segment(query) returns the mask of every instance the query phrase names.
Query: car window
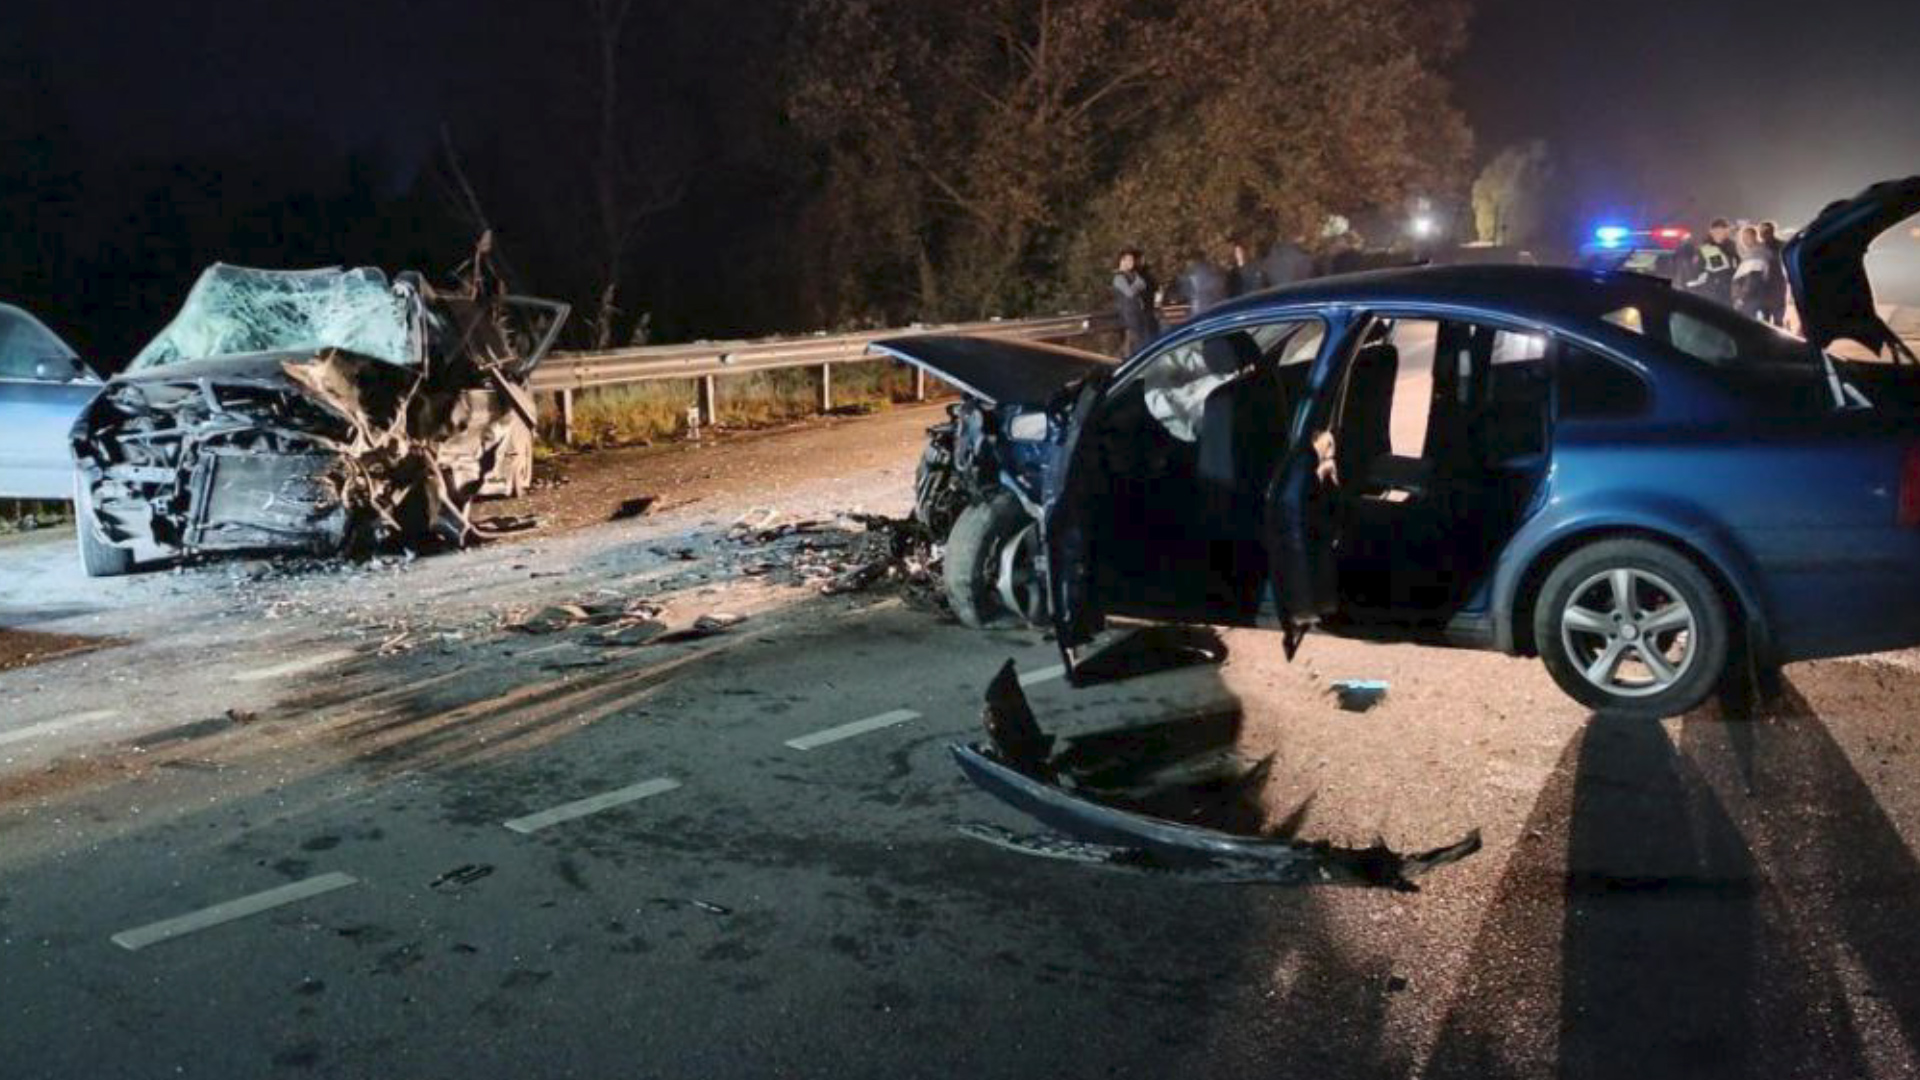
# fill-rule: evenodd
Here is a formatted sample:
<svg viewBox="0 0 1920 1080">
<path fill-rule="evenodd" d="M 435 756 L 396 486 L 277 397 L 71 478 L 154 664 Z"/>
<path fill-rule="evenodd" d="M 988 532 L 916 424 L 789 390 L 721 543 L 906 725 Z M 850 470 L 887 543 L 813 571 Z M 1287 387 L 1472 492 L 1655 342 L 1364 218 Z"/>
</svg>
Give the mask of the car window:
<svg viewBox="0 0 1920 1080">
<path fill-rule="evenodd" d="M 1668 326 L 1670 343 L 1681 352 L 1705 361 L 1718 362 L 1735 359 L 1740 355 L 1739 346 L 1732 334 L 1686 311 L 1676 310 L 1669 314 Z"/>
<path fill-rule="evenodd" d="M 1565 419 L 1600 418 L 1636 415 L 1646 409 L 1650 400 L 1648 388 L 1636 373 L 1617 362 L 1573 345 L 1565 345 L 1555 369 L 1560 416 Z"/>
<path fill-rule="evenodd" d="M 42 325 L 23 312 L 0 305 L 0 378 L 17 379 L 39 379 L 38 370 L 43 363 L 53 362 L 57 369 L 68 369 L 73 355 L 70 349 Z"/>
<path fill-rule="evenodd" d="M 1495 332 L 1492 348 L 1491 363 L 1495 365 L 1543 360 L 1547 354 L 1549 339 L 1544 333 L 1524 333 L 1505 330 Z"/>
<path fill-rule="evenodd" d="M 1644 316 L 1638 307 L 1628 306 L 1603 315 L 1603 321 L 1637 334 L 1645 334 L 1646 330 Z"/>
<path fill-rule="evenodd" d="M 1194 443 L 1207 396 L 1252 364 L 1290 364 L 1310 361 L 1316 354 L 1326 331 L 1317 318 L 1244 327 L 1175 345 L 1145 362 L 1135 377 L 1142 386 L 1147 410 L 1175 439 Z"/>
</svg>

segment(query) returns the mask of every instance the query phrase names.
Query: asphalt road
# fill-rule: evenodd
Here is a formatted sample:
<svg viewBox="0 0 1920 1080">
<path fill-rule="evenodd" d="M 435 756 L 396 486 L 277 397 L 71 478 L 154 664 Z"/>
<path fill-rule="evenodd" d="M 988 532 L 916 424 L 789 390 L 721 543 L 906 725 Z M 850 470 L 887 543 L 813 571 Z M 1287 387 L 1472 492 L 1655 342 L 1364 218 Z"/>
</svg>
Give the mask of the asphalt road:
<svg viewBox="0 0 1920 1080">
<path fill-rule="evenodd" d="M 0 546 L 0 627 L 111 639 L 107 647 L 0 672 L 0 1072 L 11 1077 L 1422 1076 L 1906 1076 L 1919 1072 L 1920 800 L 1913 769 L 1920 672 L 1907 655 L 1790 668 L 1790 697 L 1764 716 L 1726 719 L 1712 709 L 1659 726 L 1592 723 L 1530 661 L 1313 638 L 1290 665 L 1271 635 L 1229 633 L 1229 660 L 1076 691 L 1045 675 L 1058 658 L 1035 633 L 964 631 L 888 591 L 829 598 L 759 566 L 772 549 L 725 538 L 732 522 L 904 509 L 919 432 L 937 413 L 922 408 L 693 449 L 603 455 L 572 464 L 572 483 L 535 498 L 554 519 L 582 523 L 635 493 L 662 496 L 653 513 L 390 566 L 297 574 L 237 563 L 88 583 L 59 538 Z M 963 822 L 1026 825 L 960 779 L 946 745 L 976 738 L 981 689 L 1005 659 L 1018 662 L 1044 724 L 1068 735 L 1166 723 L 1275 764 L 1242 811 L 1310 838 L 1426 849 L 1482 828 L 1486 850 L 1424 879 L 1422 892 L 1211 885 L 1017 856 L 958 834 Z M 718 637 L 622 649 L 590 645 L 591 628 L 528 636 L 509 627 L 554 602 L 657 602 L 673 627 L 716 612 L 748 617 Z M 1339 711 L 1325 685 L 1344 676 L 1388 679 L 1389 699 L 1365 715 Z"/>
</svg>

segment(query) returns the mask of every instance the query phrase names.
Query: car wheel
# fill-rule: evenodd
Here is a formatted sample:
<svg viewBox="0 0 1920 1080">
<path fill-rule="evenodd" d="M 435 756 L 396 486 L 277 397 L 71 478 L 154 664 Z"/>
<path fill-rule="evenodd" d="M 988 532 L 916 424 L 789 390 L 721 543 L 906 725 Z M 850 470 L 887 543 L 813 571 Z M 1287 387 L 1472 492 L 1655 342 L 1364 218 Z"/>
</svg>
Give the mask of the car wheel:
<svg viewBox="0 0 1920 1080">
<path fill-rule="evenodd" d="M 121 576 L 131 573 L 133 565 L 132 553 L 126 549 L 109 544 L 100 537 L 92 506 L 90 489 L 80 477 L 76 476 L 74 494 L 75 520 L 79 551 L 83 568 L 89 577 L 99 578 Z"/>
<path fill-rule="evenodd" d="M 1558 564 L 1544 583 L 1533 614 L 1535 642 L 1547 670 L 1567 694 L 1603 715 L 1640 719 L 1660 719 L 1685 713 L 1700 705 L 1721 684 L 1730 656 L 1731 623 L 1726 603 L 1703 571 L 1688 558 L 1662 544 L 1634 539 L 1600 541 L 1575 550 Z"/>
<path fill-rule="evenodd" d="M 954 614 L 963 625 L 976 629 L 988 627 L 1013 612 L 1003 598 L 1002 582 L 1004 565 L 1017 563 L 1023 546 L 1030 548 L 1030 541 L 1022 542 L 1035 524 L 1018 500 L 1003 491 L 982 502 L 970 505 L 958 516 L 946 542 L 943 574 L 947 595 Z M 1031 579 L 1030 568 L 1014 566 L 1014 572 Z"/>
</svg>

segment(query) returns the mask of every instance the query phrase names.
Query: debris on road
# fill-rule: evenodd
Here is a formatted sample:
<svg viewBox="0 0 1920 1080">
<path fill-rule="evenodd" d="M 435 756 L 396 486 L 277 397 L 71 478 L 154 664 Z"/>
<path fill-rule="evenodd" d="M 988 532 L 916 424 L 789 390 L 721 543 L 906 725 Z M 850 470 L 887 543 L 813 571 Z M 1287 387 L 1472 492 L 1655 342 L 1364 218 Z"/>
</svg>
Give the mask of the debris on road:
<svg viewBox="0 0 1920 1080">
<path fill-rule="evenodd" d="M 650 901 L 656 905 L 667 907 L 692 907 L 710 914 L 723 916 L 732 914 L 731 909 L 722 905 L 699 899 L 687 899 L 683 900 L 669 897 L 653 897 Z"/>
<path fill-rule="evenodd" d="M 707 614 L 700 616 L 688 627 L 653 637 L 653 641 L 659 643 L 676 643 L 701 640 L 723 634 L 747 621 L 747 616 L 735 614 Z"/>
<path fill-rule="evenodd" d="M 624 500 L 614 510 L 609 517 L 609 521 L 621 521 L 640 517 L 649 512 L 658 500 L 658 496 L 642 496 Z"/>
<path fill-rule="evenodd" d="M 590 602 L 570 602 L 548 606 L 522 618 L 507 623 L 507 628 L 522 633 L 537 635 L 555 634 L 583 626 L 606 627 L 621 629 L 650 622 L 661 612 L 658 607 L 641 601 L 610 600 Z"/>
<path fill-rule="evenodd" d="M 1088 755 L 1081 744 L 1055 755 L 1052 738 L 1040 731 L 1009 660 L 988 687 L 983 721 L 990 738 L 984 746 L 952 745 L 950 749 L 963 772 L 981 789 L 1054 830 L 1025 836 L 995 825 L 963 825 L 963 834 L 1016 852 L 1118 869 L 1158 873 L 1199 882 L 1287 885 L 1337 884 L 1417 891 L 1414 878 L 1480 850 L 1478 830 L 1452 844 L 1408 856 L 1379 843 L 1367 848 L 1347 848 L 1255 832 L 1232 832 L 1143 812 L 1145 805 L 1165 804 L 1168 795 L 1187 796 L 1190 805 L 1215 817 L 1257 796 L 1269 766 L 1264 761 L 1223 784 L 1218 774 L 1181 792 L 1162 787 L 1147 797 L 1126 783 L 1151 772 L 1152 761 L 1115 762 L 1110 755 Z M 1155 749 L 1154 741 L 1134 732 L 1110 741 L 1117 745 Z"/>
<path fill-rule="evenodd" d="M 1367 712 L 1384 700 L 1389 692 L 1390 684 L 1384 681 L 1372 680 L 1342 680 L 1331 683 L 1330 690 L 1337 697 L 1340 708 L 1346 711 L 1360 713 Z"/>
<path fill-rule="evenodd" d="M 778 513 L 763 508 L 736 521 L 726 536 L 733 544 L 757 548 L 752 558 L 733 564 L 743 576 L 766 577 L 783 572 L 789 582 L 832 596 L 860 593 L 884 586 L 897 587 L 908 601 L 920 607 L 944 611 L 945 601 L 940 576 L 940 552 L 930 532 L 917 521 L 856 512 L 843 513 L 831 519 L 806 519 L 776 524 Z"/>
<path fill-rule="evenodd" d="M 429 883 L 429 888 L 440 891 L 452 891 L 473 883 L 491 875 L 495 868 L 489 864 L 465 864 L 440 875 Z"/>
</svg>

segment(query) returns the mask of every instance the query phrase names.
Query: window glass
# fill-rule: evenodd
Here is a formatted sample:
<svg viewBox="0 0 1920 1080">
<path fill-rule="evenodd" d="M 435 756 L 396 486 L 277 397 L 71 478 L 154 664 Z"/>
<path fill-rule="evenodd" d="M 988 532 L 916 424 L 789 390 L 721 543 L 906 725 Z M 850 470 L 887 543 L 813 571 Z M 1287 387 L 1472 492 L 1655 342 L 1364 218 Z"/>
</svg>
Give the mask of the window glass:
<svg viewBox="0 0 1920 1080">
<path fill-rule="evenodd" d="M 1740 349 L 1734 337 L 1725 330 L 1682 310 L 1674 310 L 1669 317 L 1669 335 L 1671 344 L 1680 351 L 1702 360 L 1716 362 L 1734 359 L 1739 356 Z"/>
<path fill-rule="evenodd" d="M 0 378 L 31 379 L 38 377 L 36 370 L 43 362 L 54 361 L 56 371 L 67 367 L 71 351 L 33 319 L 16 310 L 0 305 Z"/>
<path fill-rule="evenodd" d="M 1602 317 L 1604 321 L 1637 334 L 1645 334 L 1645 322 L 1640 308 L 1630 306 L 1616 310 Z"/>
<path fill-rule="evenodd" d="M 1281 322 L 1234 330 L 1176 346 L 1145 362 L 1137 376 L 1142 385 L 1147 411 L 1175 438 L 1185 442 L 1195 442 L 1207 398 L 1217 388 L 1257 364 L 1289 364 L 1309 361 L 1315 356 L 1326 331 L 1318 319 L 1298 322 Z"/>
<path fill-rule="evenodd" d="M 1638 375 L 1617 362 L 1568 344 L 1563 350 L 1556 372 L 1560 413 L 1563 418 L 1575 419 L 1629 416 L 1643 412 L 1650 401 L 1647 387 Z"/>
<path fill-rule="evenodd" d="M 1525 362 L 1542 360 L 1547 356 L 1548 337 L 1541 333 L 1523 333 L 1500 330 L 1495 333 L 1492 349 L 1491 363 L 1496 364 Z"/>
<path fill-rule="evenodd" d="M 1429 320 L 1400 320 L 1394 326 L 1391 341 L 1398 354 L 1398 368 L 1392 384 L 1388 431 L 1390 451 L 1396 457 L 1419 458 L 1425 453 L 1431 416 L 1435 366 L 1439 362 L 1440 324 Z M 1470 358 L 1463 355 L 1453 358 L 1455 362 L 1470 362 Z"/>
</svg>

